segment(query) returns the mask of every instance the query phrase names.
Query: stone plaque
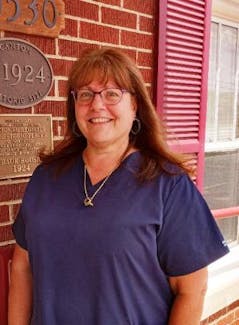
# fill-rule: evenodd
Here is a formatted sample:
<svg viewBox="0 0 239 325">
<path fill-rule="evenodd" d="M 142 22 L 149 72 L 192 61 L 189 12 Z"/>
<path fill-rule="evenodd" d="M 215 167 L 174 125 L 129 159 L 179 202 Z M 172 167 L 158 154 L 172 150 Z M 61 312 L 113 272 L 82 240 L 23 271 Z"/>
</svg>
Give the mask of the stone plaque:
<svg viewBox="0 0 239 325">
<path fill-rule="evenodd" d="M 48 94 L 52 86 L 53 77 L 52 68 L 49 62 L 42 52 L 35 46 L 19 39 L 8 38 L 0 39 L 0 105 L 10 108 L 20 109 L 30 107 L 39 102 Z"/>
<path fill-rule="evenodd" d="M 46 150 L 52 149 L 52 126 L 51 115 L 24 115 L 26 114 L 19 115 L 13 114 L 0 115 L 0 179 L 19 177 L 31 175 L 33 171 L 40 161 L 38 155 L 39 150 L 43 148 L 48 149 Z"/>
</svg>

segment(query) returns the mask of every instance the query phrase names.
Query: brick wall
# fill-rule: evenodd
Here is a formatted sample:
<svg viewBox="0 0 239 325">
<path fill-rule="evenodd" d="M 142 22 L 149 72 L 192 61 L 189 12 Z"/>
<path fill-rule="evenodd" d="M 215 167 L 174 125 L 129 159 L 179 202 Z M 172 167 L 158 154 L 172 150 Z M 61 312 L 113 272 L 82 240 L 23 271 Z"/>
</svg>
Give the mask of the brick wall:
<svg viewBox="0 0 239 325">
<path fill-rule="evenodd" d="M 214 314 L 209 317 L 201 322 L 201 325 L 239 325 L 239 300 L 237 300 L 237 301 L 226 307 Z"/>
<path fill-rule="evenodd" d="M 154 39 L 155 35 L 155 25 L 157 8 L 155 8 L 157 1 L 151 0 L 120 0 L 76 1 L 70 0 L 65 2 L 65 28 L 56 39 L 36 36 L 31 36 L 19 33 L 7 32 L 0 32 L 0 38 L 5 37 L 12 37 L 25 40 L 37 46 L 45 55 L 52 64 L 54 76 L 54 83 L 50 94 L 40 103 L 30 108 L 18 110 L 7 108 L 0 106 L 0 114 L 51 114 L 53 122 L 53 138 L 54 144 L 62 139 L 66 128 L 66 123 L 65 119 L 66 111 L 66 84 L 67 76 L 72 64 L 79 54 L 82 49 L 89 47 L 111 46 L 121 48 L 127 52 L 137 63 L 143 75 L 148 86 L 152 85 L 154 71 L 153 68 L 154 44 L 157 44 Z M 29 178 L 15 178 L 0 181 L 0 246 L 6 246 L 14 243 L 11 229 L 11 225 L 16 215 L 27 183 Z"/>
<path fill-rule="evenodd" d="M 57 39 L 6 32 L 0 32 L 0 37 L 13 37 L 25 40 L 35 45 L 42 51 L 52 64 L 54 75 L 54 83 L 51 92 L 44 101 L 30 108 L 18 110 L 7 108 L 0 106 L 0 114 L 51 114 L 53 118 L 53 138 L 54 144 L 62 139 L 65 131 L 66 125 L 65 119 L 66 111 L 65 101 L 67 76 L 73 62 L 78 57 L 81 50 L 87 47 L 111 46 L 123 49 L 135 60 L 141 71 L 149 88 L 152 89 L 156 86 L 154 77 L 156 66 L 154 59 L 157 43 L 157 1 L 151 0 L 83 0 L 79 1 L 69 0 L 65 2 L 65 28 Z M 29 178 L 14 178 L 0 181 L 0 249 L 13 244 L 14 242 L 11 230 L 11 225 L 14 220 L 20 205 L 25 188 Z M 239 301 L 206 320 L 201 324 L 226 325 L 234 325 L 239 324 Z"/>
</svg>

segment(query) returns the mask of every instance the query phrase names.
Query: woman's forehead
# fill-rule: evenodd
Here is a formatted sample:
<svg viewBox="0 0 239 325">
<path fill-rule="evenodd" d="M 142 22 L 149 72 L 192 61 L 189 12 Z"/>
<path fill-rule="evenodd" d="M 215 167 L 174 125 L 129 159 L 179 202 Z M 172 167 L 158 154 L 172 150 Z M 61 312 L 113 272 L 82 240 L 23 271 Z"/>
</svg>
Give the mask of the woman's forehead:
<svg viewBox="0 0 239 325">
<path fill-rule="evenodd" d="M 127 89 L 131 89 L 132 87 L 131 81 L 128 73 L 125 69 L 121 69 L 118 67 L 107 65 L 108 66 L 101 65 L 103 66 L 89 66 L 91 65 L 82 67 L 77 71 L 76 69 L 74 77 L 72 81 L 72 87 L 78 89 L 88 85 L 93 82 L 99 82 L 103 88 L 109 83 L 113 83 L 115 87 L 123 88 Z"/>
<path fill-rule="evenodd" d="M 82 87 L 97 88 L 116 88 L 120 86 L 114 81 L 115 80 L 110 79 L 106 82 L 102 82 L 101 80 L 95 79 L 93 80 L 89 83 L 82 86 Z"/>
<path fill-rule="evenodd" d="M 79 76 L 79 78 L 77 78 L 77 82 L 76 83 L 78 87 L 87 86 L 91 84 L 97 84 L 102 86 L 106 86 L 110 85 L 115 86 L 120 86 L 118 82 L 116 80 L 112 75 L 105 74 L 105 75 L 101 73 L 96 73 L 90 73 L 84 76 Z"/>
</svg>

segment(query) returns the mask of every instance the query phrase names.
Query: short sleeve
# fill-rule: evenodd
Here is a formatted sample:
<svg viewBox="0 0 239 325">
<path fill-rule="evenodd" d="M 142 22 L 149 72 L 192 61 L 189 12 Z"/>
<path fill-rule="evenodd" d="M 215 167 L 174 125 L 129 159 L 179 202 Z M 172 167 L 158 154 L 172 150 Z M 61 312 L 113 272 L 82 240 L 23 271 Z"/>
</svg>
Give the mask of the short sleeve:
<svg viewBox="0 0 239 325">
<path fill-rule="evenodd" d="M 170 276 L 176 276 L 188 274 L 206 266 L 226 254 L 229 250 L 206 202 L 194 184 L 186 174 L 175 177 L 176 179 L 169 193 L 165 199 L 163 210 L 163 223 L 157 238 L 158 256 L 160 264 L 166 274 Z"/>
<path fill-rule="evenodd" d="M 20 210 L 12 227 L 12 230 L 17 243 L 18 244 L 23 248 L 27 250 L 27 244 L 25 236 L 25 224 L 23 214 L 23 207 L 21 206 Z"/>
</svg>

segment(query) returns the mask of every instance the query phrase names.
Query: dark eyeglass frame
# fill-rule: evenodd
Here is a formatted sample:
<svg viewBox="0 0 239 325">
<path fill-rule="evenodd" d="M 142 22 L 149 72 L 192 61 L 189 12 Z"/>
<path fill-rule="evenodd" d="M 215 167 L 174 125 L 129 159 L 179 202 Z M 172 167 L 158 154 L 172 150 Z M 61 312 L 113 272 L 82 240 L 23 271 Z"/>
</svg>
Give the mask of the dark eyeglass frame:
<svg viewBox="0 0 239 325">
<path fill-rule="evenodd" d="M 100 91 L 97 92 L 90 89 L 80 89 L 80 90 L 84 90 L 88 91 L 93 94 L 93 96 L 89 101 L 85 101 L 79 102 L 79 104 L 83 104 L 88 105 L 92 103 L 95 98 L 96 95 L 100 95 L 101 99 L 105 104 L 110 105 L 114 105 L 118 104 L 121 100 L 123 96 L 124 93 L 131 93 L 131 94 L 133 93 L 125 89 L 117 88 L 105 88 Z M 112 103 L 105 101 L 105 100 L 102 95 L 102 91 L 103 92 L 107 90 L 118 90 L 121 92 L 121 96 L 119 98 L 116 102 Z M 75 101 L 76 103 L 77 101 L 77 92 L 78 90 L 72 90 L 71 93 Z"/>
</svg>

